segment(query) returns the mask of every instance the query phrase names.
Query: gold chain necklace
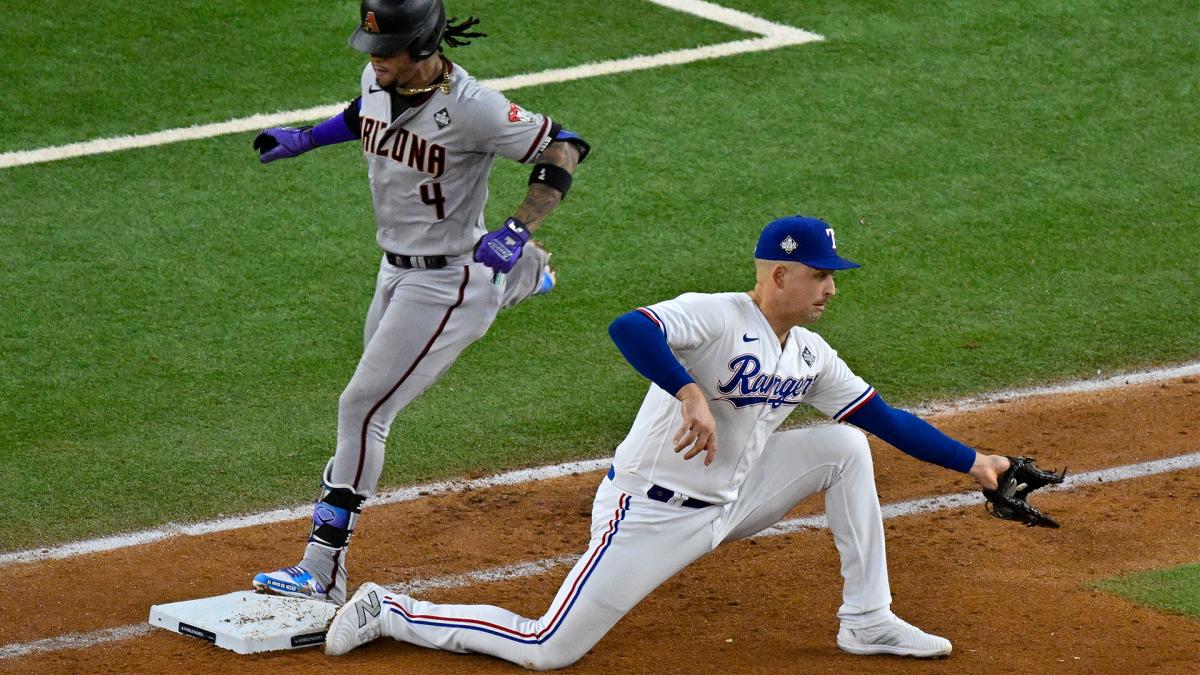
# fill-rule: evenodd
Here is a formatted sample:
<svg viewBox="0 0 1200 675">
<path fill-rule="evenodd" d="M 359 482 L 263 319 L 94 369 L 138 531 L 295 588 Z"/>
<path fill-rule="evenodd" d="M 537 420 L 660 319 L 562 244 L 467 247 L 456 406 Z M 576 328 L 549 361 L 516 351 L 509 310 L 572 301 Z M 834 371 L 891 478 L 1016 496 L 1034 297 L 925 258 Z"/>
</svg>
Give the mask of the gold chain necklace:
<svg viewBox="0 0 1200 675">
<path fill-rule="evenodd" d="M 452 69 L 448 67 L 443 71 L 441 81 L 424 87 L 414 88 L 406 88 L 397 86 L 395 89 L 396 93 L 401 96 L 412 96 L 430 92 L 439 89 L 446 95 L 450 94 L 452 82 L 450 75 Z"/>
</svg>

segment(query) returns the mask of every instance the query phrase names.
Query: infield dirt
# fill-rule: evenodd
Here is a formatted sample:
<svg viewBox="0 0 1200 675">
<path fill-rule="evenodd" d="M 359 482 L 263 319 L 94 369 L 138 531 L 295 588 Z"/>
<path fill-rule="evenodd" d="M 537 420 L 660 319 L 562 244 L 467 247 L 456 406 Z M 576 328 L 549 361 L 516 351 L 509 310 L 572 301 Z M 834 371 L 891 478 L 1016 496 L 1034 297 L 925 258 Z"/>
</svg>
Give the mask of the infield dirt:
<svg viewBox="0 0 1200 675">
<path fill-rule="evenodd" d="M 1200 655 L 1200 620 L 1151 610 L 1089 588 L 1098 579 L 1128 572 L 1200 562 L 1200 470 L 1189 470 L 1035 496 L 1036 504 L 1064 523 L 1062 530 L 1032 529 L 989 518 L 981 506 L 888 519 L 886 530 L 895 611 L 910 622 L 953 641 L 953 656 L 935 661 L 845 655 L 834 644 L 841 585 L 836 551 L 828 531 L 812 530 L 727 544 L 676 576 L 641 603 L 569 672 L 833 672 L 944 673 L 1071 672 L 1195 672 Z M 308 524 L 294 521 L 51 561 L 10 565 L 0 571 L 0 646 L 146 622 L 149 605 L 243 590 L 254 572 L 296 562 Z M 352 587 L 369 580 L 388 585 L 581 552 L 586 544 L 590 503 L 600 472 L 513 486 L 453 493 L 369 509 L 361 520 L 349 561 Z M 1200 451 L 1200 378 L 1186 378 L 1166 383 L 1000 403 L 985 410 L 932 417 L 940 427 L 984 452 L 1035 455 L 1043 466 L 1088 471 Z M 0 660 L 0 672 L 330 672 L 520 672 L 517 667 L 486 657 L 435 652 L 388 640 L 374 642 L 334 662 L 315 649 L 243 657 L 163 630 L 139 638 Z M 879 495 L 883 503 L 970 490 L 970 478 L 916 461 L 873 439 Z M 434 601 L 495 603 L 532 617 L 542 614 L 568 568 L 560 567 L 542 575 L 423 594 Z M 792 516 L 821 511 L 817 496 L 798 506 Z"/>
</svg>

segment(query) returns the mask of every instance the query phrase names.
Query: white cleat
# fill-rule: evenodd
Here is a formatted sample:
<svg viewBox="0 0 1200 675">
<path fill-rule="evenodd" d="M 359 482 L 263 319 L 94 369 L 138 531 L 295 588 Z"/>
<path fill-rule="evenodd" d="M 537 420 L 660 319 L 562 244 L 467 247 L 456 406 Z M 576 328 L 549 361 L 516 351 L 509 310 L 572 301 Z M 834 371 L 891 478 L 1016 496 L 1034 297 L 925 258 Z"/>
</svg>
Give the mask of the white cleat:
<svg viewBox="0 0 1200 675">
<path fill-rule="evenodd" d="M 952 650 L 951 642 L 944 638 L 924 632 L 893 615 L 891 619 L 879 624 L 863 628 L 850 628 L 842 625 L 837 637 L 837 644 L 843 651 L 858 655 L 877 655 L 881 654 L 927 658 L 948 656 Z"/>
<path fill-rule="evenodd" d="M 343 655 L 364 644 L 380 637 L 382 632 L 383 599 L 390 594 L 384 587 L 369 582 L 362 584 L 348 602 L 336 612 L 327 632 L 324 649 L 326 655 L 334 656 Z"/>
</svg>

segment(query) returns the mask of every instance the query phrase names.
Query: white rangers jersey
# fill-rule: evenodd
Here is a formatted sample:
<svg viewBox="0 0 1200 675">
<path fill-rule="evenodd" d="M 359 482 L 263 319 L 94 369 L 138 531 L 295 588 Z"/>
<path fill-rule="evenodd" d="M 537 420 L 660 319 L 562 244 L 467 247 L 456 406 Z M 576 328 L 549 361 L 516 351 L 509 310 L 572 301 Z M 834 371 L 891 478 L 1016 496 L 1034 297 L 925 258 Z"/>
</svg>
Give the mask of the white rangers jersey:
<svg viewBox="0 0 1200 675">
<path fill-rule="evenodd" d="M 805 328 L 793 326 L 782 349 L 764 315 L 746 293 L 687 294 L 675 299 L 639 309 L 662 329 L 671 350 L 705 393 L 717 426 L 718 450 L 711 465 L 703 465 L 703 453 L 685 462 L 683 452 L 675 454 L 673 437 L 681 424 L 680 401 L 652 383 L 629 433 L 615 451 L 614 469 L 691 497 L 718 504 L 737 500 L 740 485 L 762 454 L 768 439 L 798 404 L 804 403 L 839 421 L 870 399 L 875 390 L 853 373 L 823 338 Z"/>
<path fill-rule="evenodd" d="M 368 63 L 361 77 L 360 129 L 378 229 L 377 240 L 383 250 L 411 256 L 443 255 L 454 256 L 471 252 L 477 240 L 487 231 L 482 215 L 488 194 L 488 177 L 496 154 L 524 163 L 532 161 L 551 141 L 551 120 L 508 101 L 503 94 L 482 85 L 460 66 L 452 65 L 452 87 L 449 95 L 435 89 L 424 101 L 393 116 L 392 96 L 377 85 L 374 71 Z"/>
</svg>

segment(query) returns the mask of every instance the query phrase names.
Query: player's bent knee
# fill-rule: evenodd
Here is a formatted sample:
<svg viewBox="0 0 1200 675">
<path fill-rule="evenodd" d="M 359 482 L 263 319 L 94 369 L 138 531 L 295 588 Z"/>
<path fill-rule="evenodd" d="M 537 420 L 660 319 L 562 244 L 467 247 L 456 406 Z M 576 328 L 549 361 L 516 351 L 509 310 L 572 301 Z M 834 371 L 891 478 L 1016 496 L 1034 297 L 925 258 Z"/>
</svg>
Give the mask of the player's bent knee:
<svg viewBox="0 0 1200 675">
<path fill-rule="evenodd" d="M 360 412 L 364 413 L 380 399 L 378 394 L 364 387 L 356 386 L 352 381 L 343 391 L 339 398 L 339 413 L 348 413 L 352 414 Z"/>
<path fill-rule="evenodd" d="M 530 670 L 543 671 L 560 669 L 572 665 L 584 655 L 573 649 L 566 650 L 562 649 L 548 648 L 543 645 L 538 648 L 530 659 L 521 665 Z"/>
<path fill-rule="evenodd" d="M 541 671 L 561 669 L 569 666 L 575 663 L 587 653 L 594 644 L 595 640 L 581 640 L 572 638 L 577 637 L 568 632 L 555 635 L 546 642 L 534 646 L 520 664 L 527 669 Z"/>
</svg>

